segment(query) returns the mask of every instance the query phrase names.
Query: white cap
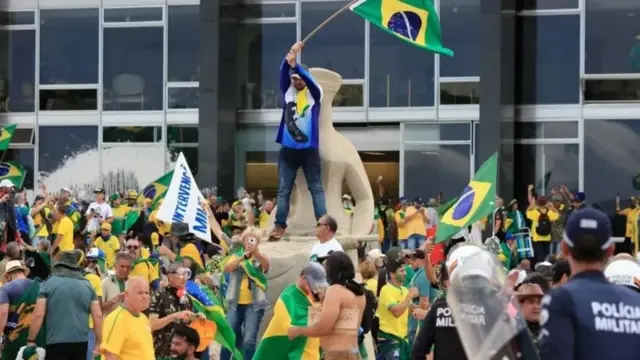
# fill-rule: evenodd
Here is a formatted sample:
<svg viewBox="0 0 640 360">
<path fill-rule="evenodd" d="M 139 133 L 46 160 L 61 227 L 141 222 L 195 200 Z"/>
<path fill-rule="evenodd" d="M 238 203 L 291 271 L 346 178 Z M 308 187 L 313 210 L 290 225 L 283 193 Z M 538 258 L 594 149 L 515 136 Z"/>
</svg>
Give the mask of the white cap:
<svg viewBox="0 0 640 360">
<path fill-rule="evenodd" d="M 522 283 L 525 279 L 527 275 L 526 271 L 525 270 L 517 269 L 513 269 L 508 273 L 508 277 L 510 277 L 514 274 L 517 273 L 518 276 L 517 277 L 515 280 L 513 285 L 516 286 Z"/>
<path fill-rule="evenodd" d="M 9 179 L 5 179 L 1 181 L 0 182 L 0 188 L 5 187 L 15 187 L 14 183 L 10 180 Z"/>
<path fill-rule="evenodd" d="M 611 282 L 615 284 L 631 287 L 636 289 L 640 289 L 640 265 L 633 261 L 625 259 L 619 259 L 613 261 L 607 265 L 604 271 L 605 277 Z"/>
<path fill-rule="evenodd" d="M 380 258 L 384 258 L 385 256 L 381 251 L 380 249 L 373 249 L 368 252 L 367 256 L 373 260 L 376 260 Z"/>
<path fill-rule="evenodd" d="M 98 248 L 91 248 L 87 253 L 87 258 L 98 258 L 100 253 Z"/>
</svg>

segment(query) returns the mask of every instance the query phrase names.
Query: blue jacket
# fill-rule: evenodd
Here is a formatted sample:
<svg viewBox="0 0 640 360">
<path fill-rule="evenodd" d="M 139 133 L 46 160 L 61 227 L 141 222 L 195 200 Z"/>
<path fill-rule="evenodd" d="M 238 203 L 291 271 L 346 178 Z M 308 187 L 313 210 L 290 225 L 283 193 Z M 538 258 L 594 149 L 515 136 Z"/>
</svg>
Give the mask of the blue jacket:
<svg viewBox="0 0 640 360">
<path fill-rule="evenodd" d="M 17 227 L 19 231 L 24 233 L 29 234 L 29 222 L 27 217 L 29 216 L 29 209 L 23 206 L 16 206 L 15 208 L 15 212 Z"/>
<path fill-rule="evenodd" d="M 307 91 L 311 98 L 307 98 L 309 107 L 303 114 L 297 114 L 296 109 L 296 95 L 298 91 L 294 88 L 290 78 L 290 74 L 291 68 L 285 59 L 281 64 L 280 73 L 280 88 L 284 99 L 281 120 L 277 136 L 276 142 L 285 147 L 297 149 L 318 148 L 319 128 L 318 130 L 319 117 L 322 95 L 322 90 L 320 86 L 306 69 L 297 63 L 293 71 L 299 75 L 306 84 L 306 88 L 302 91 Z"/>
<path fill-rule="evenodd" d="M 566 285 L 552 291 L 541 300 L 543 307 L 540 318 L 542 327 L 539 343 L 541 360 L 599 360 L 613 358 L 617 360 L 636 360 L 640 358 L 640 294 L 626 287 L 609 283 L 601 272 L 595 271 L 577 273 Z"/>
</svg>

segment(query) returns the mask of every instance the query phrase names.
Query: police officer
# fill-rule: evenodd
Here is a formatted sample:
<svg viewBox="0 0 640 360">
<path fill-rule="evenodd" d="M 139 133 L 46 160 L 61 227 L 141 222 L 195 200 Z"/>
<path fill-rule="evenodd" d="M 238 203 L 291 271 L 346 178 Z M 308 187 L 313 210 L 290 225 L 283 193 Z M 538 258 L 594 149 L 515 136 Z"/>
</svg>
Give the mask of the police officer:
<svg viewBox="0 0 640 360">
<path fill-rule="evenodd" d="M 572 214 L 568 219 L 562 244 L 562 251 L 569 260 L 573 276 L 565 285 L 551 291 L 542 301 L 543 307 L 540 318 L 542 327 L 539 343 L 541 360 L 588 360 L 595 359 L 599 360 L 614 357 L 618 360 L 634 360 L 639 358 L 640 350 L 640 296 L 626 287 L 612 284 L 606 279 L 603 271 L 608 260 L 614 252 L 614 245 L 610 220 L 603 212 L 592 208 L 585 208 Z"/>
</svg>

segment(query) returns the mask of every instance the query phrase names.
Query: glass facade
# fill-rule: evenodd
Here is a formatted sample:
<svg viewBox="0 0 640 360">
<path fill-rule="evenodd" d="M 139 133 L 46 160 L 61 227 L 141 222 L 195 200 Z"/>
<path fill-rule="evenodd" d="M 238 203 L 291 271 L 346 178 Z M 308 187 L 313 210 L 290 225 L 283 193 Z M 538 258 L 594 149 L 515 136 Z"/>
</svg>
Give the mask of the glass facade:
<svg viewBox="0 0 640 360">
<path fill-rule="evenodd" d="M 196 172 L 198 162 L 198 109 L 200 105 L 201 49 L 201 15 L 196 0 L 134 0 L 119 6 L 90 7 L 64 6 L 64 0 L 52 8 L 49 1 L 29 0 L 34 6 L 0 10 L 0 123 L 18 123 L 20 130 L 32 136 L 23 142 L 14 142 L 5 159 L 22 161 L 32 175 L 27 184 L 37 183 L 36 176 L 53 181 L 56 171 L 86 157 L 80 187 L 116 177 L 127 167 L 138 169 L 125 184 L 143 184 L 168 168 L 181 150 Z M 590 200 L 609 206 L 618 191 L 623 198 L 633 191 L 631 180 L 640 171 L 636 165 L 640 106 L 640 33 L 636 20 L 640 15 L 640 3 L 626 0 L 528 0 L 519 2 L 516 23 L 516 71 L 513 88 L 518 113 L 514 131 L 514 139 L 504 139 L 505 145 L 514 147 L 514 156 L 502 160 L 514 167 L 524 183 L 542 184 L 543 192 L 560 183 L 586 192 Z M 481 0 L 435 0 L 440 14 L 444 44 L 457 52 L 454 58 L 434 55 L 398 40 L 347 11 L 326 26 L 307 42 L 299 61 L 310 67 L 325 67 L 340 73 L 344 82 L 335 99 L 333 116 L 338 129 L 355 144 L 373 180 L 382 173 L 397 195 L 431 197 L 442 191 L 444 197 L 454 196 L 475 170 L 476 130 L 481 126 L 479 82 L 494 79 L 481 79 L 482 37 Z M 290 0 L 258 0 L 239 5 L 237 44 L 219 51 L 231 51 L 236 60 L 235 106 L 238 112 L 235 139 L 235 185 L 273 188 L 275 138 L 282 100 L 278 85 L 279 67 L 291 44 L 302 39 L 348 1 Z M 602 180 L 602 173 L 614 173 L 616 180 Z M 68 185 L 71 180 L 62 176 L 54 182 Z M 114 160 L 124 156 L 131 162 L 123 165 Z"/>
</svg>

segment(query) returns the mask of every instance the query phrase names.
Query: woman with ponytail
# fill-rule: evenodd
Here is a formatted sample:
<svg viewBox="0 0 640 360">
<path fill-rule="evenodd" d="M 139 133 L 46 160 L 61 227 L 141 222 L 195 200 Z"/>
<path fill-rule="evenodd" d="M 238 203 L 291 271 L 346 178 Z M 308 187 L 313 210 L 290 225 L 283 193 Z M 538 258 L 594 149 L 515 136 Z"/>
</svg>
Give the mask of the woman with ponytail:
<svg viewBox="0 0 640 360">
<path fill-rule="evenodd" d="M 330 285 L 323 297 L 322 308 L 318 309 L 315 316 L 310 316 L 310 325 L 305 327 L 290 327 L 288 333 L 291 340 L 300 336 L 307 337 L 319 337 L 324 355 L 324 360 L 360 360 L 358 340 L 359 331 L 366 304 L 365 287 L 355 281 L 355 268 L 351 259 L 346 253 L 338 251 L 330 254 L 324 262 L 327 273 L 327 280 Z"/>
</svg>

